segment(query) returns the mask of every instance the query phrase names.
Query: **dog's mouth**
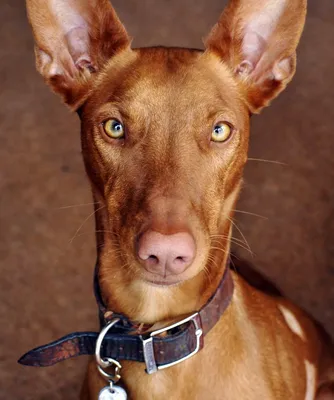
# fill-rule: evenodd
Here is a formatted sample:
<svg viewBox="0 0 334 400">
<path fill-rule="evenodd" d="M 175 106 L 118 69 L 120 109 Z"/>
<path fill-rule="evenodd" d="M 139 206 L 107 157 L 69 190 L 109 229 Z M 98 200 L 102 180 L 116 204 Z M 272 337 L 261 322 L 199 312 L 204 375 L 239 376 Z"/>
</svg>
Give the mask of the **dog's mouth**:
<svg viewBox="0 0 334 400">
<path fill-rule="evenodd" d="M 150 285 L 161 287 L 166 287 L 175 286 L 180 284 L 186 280 L 187 280 L 187 278 L 183 276 L 185 274 L 180 274 L 163 276 L 145 271 L 144 270 L 141 274 L 141 280 L 146 283 Z"/>
<path fill-rule="evenodd" d="M 185 281 L 183 280 L 172 280 L 174 281 L 163 279 L 158 280 L 153 280 L 145 279 L 145 283 L 147 283 L 153 286 L 160 287 L 169 287 L 176 286 Z"/>
<path fill-rule="evenodd" d="M 151 286 L 158 287 L 171 287 L 180 285 L 185 282 L 193 278 L 200 272 L 196 269 L 191 268 L 179 274 L 172 274 L 164 276 L 143 270 L 140 275 L 140 280 L 145 283 Z"/>
</svg>

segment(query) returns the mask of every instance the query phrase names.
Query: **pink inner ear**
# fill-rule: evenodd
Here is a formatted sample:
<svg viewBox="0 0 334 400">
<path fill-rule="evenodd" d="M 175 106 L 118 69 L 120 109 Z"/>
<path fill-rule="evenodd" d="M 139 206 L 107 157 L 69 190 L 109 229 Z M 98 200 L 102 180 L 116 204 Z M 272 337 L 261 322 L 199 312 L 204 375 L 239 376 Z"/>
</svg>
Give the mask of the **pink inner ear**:
<svg viewBox="0 0 334 400">
<path fill-rule="evenodd" d="M 89 25 L 87 20 L 85 19 L 83 11 L 85 9 L 84 2 L 79 3 L 75 0 L 51 0 L 50 6 L 55 18 L 58 22 L 61 35 L 65 40 L 65 44 L 70 55 L 74 63 L 70 66 L 72 73 L 77 69 L 82 69 L 86 68 L 93 70 L 91 58 L 89 51 Z"/>
<path fill-rule="evenodd" d="M 249 22 L 244 26 L 243 31 L 244 36 L 243 36 L 241 52 L 242 52 L 242 61 L 236 70 L 244 75 L 248 75 L 254 71 L 257 65 L 267 49 L 272 36 L 278 25 L 281 17 L 285 10 L 287 5 L 287 0 L 261 0 L 261 8 L 256 12 L 248 16 Z"/>
<path fill-rule="evenodd" d="M 67 33 L 65 37 L 68 47 L 69 52 L 71 56 L 76 67 L 79 69 L 89 68 L 90 72 L 95 72 L 95 67 L 93 67 L 92 61 L 90 55 L 88 54 L 89 48 L 89 36 L 87 30 L 87 26 L 79 26 L 74 28 L 73 28 Z"/>
<path fill-rule="evenodd" d="M 242 50 L 243 60 L 238 66 L 236 70 L 238 74 L 246 76 L 250 74 L 255 68 L 265 50 L 266 46 L 266 42 L 260 35 L 255 32 L 250 31 L 245 34 L 244 39 L 242 45 Z"/>
</svg>

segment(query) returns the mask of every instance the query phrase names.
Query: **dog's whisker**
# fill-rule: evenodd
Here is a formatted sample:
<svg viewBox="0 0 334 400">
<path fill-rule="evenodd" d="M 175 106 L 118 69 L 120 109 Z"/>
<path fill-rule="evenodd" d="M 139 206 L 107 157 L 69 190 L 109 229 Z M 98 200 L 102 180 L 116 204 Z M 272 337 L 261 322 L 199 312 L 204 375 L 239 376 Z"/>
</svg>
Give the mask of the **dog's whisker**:
<svg viewBox="0 0 334 400">
<path fill-rule="evenodd" d="M 76 235 L 75 238 L 77 238 L 81 236 L 86 235 L 92 234 L 94 235 L 96 233 L 109 233 L 113 234 L 113 232 L 112 231 L 104 230 L 94 230 L 96 231 L 81 232 L 81 233 Z M 112 242 L 113 243 L 113 239 L 108 238 L 108 242 Z M 115 241 L 114 241 L 115 243 L 119 243 Z"/>
<path fill-rule="evenodd" d="M 247 247 L 242 245 L 243 244 L 237 243 L 234 242 L 233 244 L 240 247 L 241 248 L 245 250 L 250 253 L 250 254 L 253 258 L 255 255 L 252 251 L 252 250 Z"/>
<path fill-rule="evenodd" d="M 102 206 L 93 211 L 82 223 L 77 230 L 72 238 L 69 242 L 72 243 L 76 236 L 82 228 L 87 221 L 96 213 L 105 207 L 105 205 L 102 205 Z"/>
<path fill-rule="evenodd" d="M 234 237 L 228 238 L 227 236 L 221 235 L 214 235 L 212 236 L 217 236 L 217 239 L 213 238 L 212 242 L 217 242 L 220 244 L 222 244 L 218 237 L 222 237 L 224 239 L 228 239 L 232 242 L 231 243 L 242 248 L 247 251 L 254 257 L 254 253 L 251 250 L 249 246 L 247 246 L 247 242 L 244 242 L 243 240 L 236 238 L 232 238 Z"/>
<path fill-rule="evenodd" d="M 99 202 L 91 202 L 89 203 L 85 203 L 73 205 L 64 206 L 55 208 L 57 210 L 61 210 L 66 209 L 79 207 L 88 206 L 99 204 Z"/>
<path fill-rule="evenodd" d="M 248 248 L 247 246 L 244 246 L 244 242 L 242 241 L 233 241 L 232 238 L 230 242 L 234 245 L 238 246 L 252 253 Z M 222 245 L 222 243 L 218 240 L 214 241 L 213 240 L 213 245 Z"/>
<path fill-rule="evenodd" d="M 232 219 L 228 217 L 228 218 L 234 227 L 237 229 L 241 236 L 243 238 L 246 245 L 249 251 L 252 255 L 253 257 L 254 255 L 254 253 L 252 251 L 246 238 L 239 227 L 237 225 Z"/>
<path fill-rule="evenodd" d="M 219 245 L 223 245 L 220 239 L 218 238 L 220 237 L 225 240 L 227 241 L 229 240 L 232 244 L 239 245 L 239 246 L 244 248 L 252 254 L 253 254 L 247 245 L 247 244 L 244 240 L 237 238 L 233 237 L 233 235 L 230 239 L 228 236 L 221 235 L 217 235 L 216 234 L 217 238 L 212 238 L 212 241 L 213 243 L 218 242 Z M 247 247 L 243 247 L 244 244 Z"/>
<path fill-rule="evenodd" d="M 234 262 L 232 258 L 230 256 L 230 262 L 234 271 L 237 273 L 238 272 Z"/>
<path fill-rule="evenodd" d="M 255 213 L 241 210 L 233 209 L 235 210 L 231 210 L 237 213 L 240 213 L 253 216 L 268 220 L 268 217 L 264 216 L 261 215 L 256 213 Z"/>
<path fill-rule="evenodd" d="M 238 261 L 242 261 L 241 260 L 237 255 L 233 253 L 233 257 L 237 259 Z"/>
<path fill-rule="evenodd" d="M 287 163 L 274 160 L 270 160 L 258 158 L 248 158 L 248 161 L 254 161 L 270 163 L 275 164 L 286 166 L 288 166 L 288 164 Z"/>
<path fill-rule="evenodd" d="M 210 272 L 207 267 L 208 266 L 204 266 L 203 271 L 209 283 L 210 285 L 212 281 L 212 280 Z M 213 263 L 213 260 L 212 261 Z"/>
<path fill-rule="evenodd" d="M 213 255 L 209 255 L 208 257 L 208 261 L 212 262 L 217 269 L 218 269 L 217 261 L 215 260 Z"/>
<path fill-rule="evenodd" d="M 241 239 L 234 237 L 229 237 L 225 235 L 213 235 L 209 237 L 214 241 L 219 241 L 219 238 L 227 240 L 231 240 L 232 241 L 244 243 L 246 245 L 245 241 Z"/>
<path fill-rule="evenodd" d="M 219 247 L 212 246 L 211 245 L 210 250 L 217 250 L 221 251 L 226 254 L 227 252 L 225 251 L 227 250 Z"/>
<path fill-rule="evenodd" d="M 103 253 L 103 256 L 106 257 L 110 256 L 111 255 L 116 255 L 118 256 L 122 254 L 120 249 L 118 248 L 114 249 L 110 249 L 106 251 L 108 252 Z"/>
<path fill-rule="evenodd" d="M 124 269 L 131 266 L 130 265 L 127 261 L 126 263 L 122 264 L 119 268 L 120 270 Z"/>
</svg>

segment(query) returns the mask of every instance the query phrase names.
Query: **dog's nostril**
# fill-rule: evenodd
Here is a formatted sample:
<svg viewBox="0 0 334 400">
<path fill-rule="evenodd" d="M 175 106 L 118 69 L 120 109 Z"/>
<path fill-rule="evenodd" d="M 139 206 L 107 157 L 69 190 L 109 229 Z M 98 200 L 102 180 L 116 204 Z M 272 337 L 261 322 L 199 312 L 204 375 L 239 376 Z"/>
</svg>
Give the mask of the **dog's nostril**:
<svg viewBox="0 0 334 400">
<path fill-rule="evenodd" d="M 153 263 L 156 263 L 156 265 L 159 261 L 158 257 L 154 255 L 149 255 L 148 259 Z"/>
</svg>

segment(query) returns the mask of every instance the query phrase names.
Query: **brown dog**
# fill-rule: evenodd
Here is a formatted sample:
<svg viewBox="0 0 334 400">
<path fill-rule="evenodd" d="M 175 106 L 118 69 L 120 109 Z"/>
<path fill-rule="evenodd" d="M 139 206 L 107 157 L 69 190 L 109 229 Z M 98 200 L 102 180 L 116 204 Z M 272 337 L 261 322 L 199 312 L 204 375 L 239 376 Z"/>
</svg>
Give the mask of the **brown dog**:
<svg viewBox="0 0 334 400">
<path fill-rule="evenodd" d="M 296 64 L 296 49 L 305 21 L 306 0 L 232 0 L 207 38 L 205 51 L 163 47 L 130 49 L 131 40 L 107 0 L 27 0 L 28 12 L 36 42 L 37 68 L 47 82 L 81 118 L 83 156 L 96 203 L 99 280 L 102 296 L 108 309 L 141 323 L 164 327 L 201 309 L 215 292 L 227 270 L 231 237 L 233 211 L 242 182 L 243 167 L 247 159 L 250 115 L 258 112 L 283 90 L 294 75 Z M 142 363 L 122 360 L 122 382 L 131 399 L 206 399 L 210 400 L 271 399 L 290 400 L 333 399 L 333 351 L 324 334 L 305 314 L 282 298 L 266 295 L 250 286 L 233 272 L 234 291 L 231 302 L 205 337 L 203 349 L 191 358 L 169 368 L 150 374 L 145 373 Z M 82 393 L 83 398 L 96 399 L 105 382 L 91 362 Z"/>
</svg>

